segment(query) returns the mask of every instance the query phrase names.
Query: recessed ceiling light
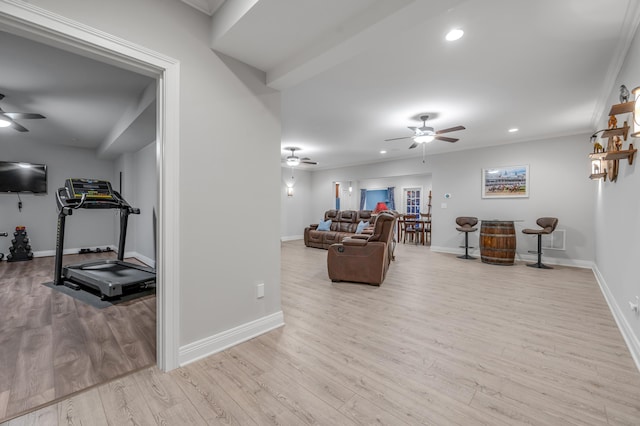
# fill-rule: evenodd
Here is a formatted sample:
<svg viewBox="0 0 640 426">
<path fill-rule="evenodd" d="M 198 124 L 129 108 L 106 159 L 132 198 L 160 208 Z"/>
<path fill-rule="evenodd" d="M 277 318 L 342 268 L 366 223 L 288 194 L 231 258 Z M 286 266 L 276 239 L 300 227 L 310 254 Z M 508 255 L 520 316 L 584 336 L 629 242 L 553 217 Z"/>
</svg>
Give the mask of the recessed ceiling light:
<svg viewBox="0 0 640 426">
<path fill-rule="evenodd" d="M 385 154 L 388 152 L 386 150 L 382 150 L 381 149 L 380 154 Z"/>
<path fill-rule="evenodd" d="M 453 29 L 447 33 L 446 37 L 445 37 L 447 41 L 455 41 L 459 39 L 464 35 L 464 31 L 460 29 L 456 28 L 457 29 Z"/>
<path fill-rule="evenodd" d="M 517 132 L 520 130 L 517 128 L 510 128 L 508 131 L 508 132 L 513 133 Z"/>
</svg>

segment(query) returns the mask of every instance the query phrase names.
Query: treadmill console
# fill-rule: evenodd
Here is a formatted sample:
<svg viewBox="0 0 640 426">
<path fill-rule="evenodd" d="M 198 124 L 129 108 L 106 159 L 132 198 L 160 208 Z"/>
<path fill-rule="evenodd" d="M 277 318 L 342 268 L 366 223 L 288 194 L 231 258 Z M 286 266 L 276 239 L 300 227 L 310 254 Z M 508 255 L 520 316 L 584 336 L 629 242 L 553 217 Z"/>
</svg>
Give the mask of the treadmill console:
<svg viewBox="0 0 640 426">
<path fill-rule="evenodd" d="M 65 180 L 65 186 L 58 189 L 57 194 L 58 211 L 64 214 L 70 214 L 71 209 L 126 209 L 131 213 L 137 214 L 136 209 L 131 208 L 122 198 L 117 192 L 113 190 L 109 181 L 104 180 L 71 178 Z"/>
<path fill-rule="evenodd" d="M 65 180 L 65 185 L 69 198 L 80 200 L 84 195 L 87 201 L 96 200 L 106 200 L 113 201 L 115 199 L 111 185 L 109 181 L 101 180 L 83 179 L 74 178 Z"/>
</svg>

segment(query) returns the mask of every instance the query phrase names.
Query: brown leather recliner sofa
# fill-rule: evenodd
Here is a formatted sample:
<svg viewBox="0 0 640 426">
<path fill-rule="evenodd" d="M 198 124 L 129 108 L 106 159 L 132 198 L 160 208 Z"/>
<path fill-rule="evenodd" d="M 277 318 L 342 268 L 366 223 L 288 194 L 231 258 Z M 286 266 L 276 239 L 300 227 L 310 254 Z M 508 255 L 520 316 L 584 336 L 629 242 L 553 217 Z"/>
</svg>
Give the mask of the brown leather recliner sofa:
<svg viewBox="0 0 640 426">
<path fill-rule="evenodd" d="M 329 277 L 333 282 L 344 281 L 365 283 L 379 286 L 384 280 L 393 256 L 394 240 L 393 236 L 398 216 L 390 212 L 383 212 L 377 216 L 374 226 L 373 234 L 368 236 L 364 235 L 356 235 L 345 239 L 340 243 L 331 245 L 328 250 L 327 263 Z"/>
<path fill-rule="evenodd" d="M 348 237 L 356 235 L 356 229 L 361 220 L 372 224 L 374 217 L 372 211 L 368 210 L 357 211 L 353 210 L 327 210 L 324 215 L 324 221 L 331 220 L 330 231 L 321 231 L 317 230 L 318 224 L 312 224 L 304 230 L 304 242 L 307 247 L 312 247 L 324 249 L 328 249 L 332 244 L 339 243 Z"/>
</svg>

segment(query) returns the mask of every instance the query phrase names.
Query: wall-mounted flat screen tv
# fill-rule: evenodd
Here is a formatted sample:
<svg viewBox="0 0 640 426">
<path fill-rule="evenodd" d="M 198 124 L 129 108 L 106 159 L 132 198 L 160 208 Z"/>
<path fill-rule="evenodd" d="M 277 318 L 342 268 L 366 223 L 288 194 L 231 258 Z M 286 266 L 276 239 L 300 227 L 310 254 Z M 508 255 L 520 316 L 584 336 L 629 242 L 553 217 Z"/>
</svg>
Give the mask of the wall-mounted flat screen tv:
<svg viewBox="0 0 640 426">
<path fill-rule="evenodd" d="M 46 165 L 17 162 L 0 161 L 0 192 L 29 192 L 38 194 L 47 193 L 47 169 Z"/>
</svg>

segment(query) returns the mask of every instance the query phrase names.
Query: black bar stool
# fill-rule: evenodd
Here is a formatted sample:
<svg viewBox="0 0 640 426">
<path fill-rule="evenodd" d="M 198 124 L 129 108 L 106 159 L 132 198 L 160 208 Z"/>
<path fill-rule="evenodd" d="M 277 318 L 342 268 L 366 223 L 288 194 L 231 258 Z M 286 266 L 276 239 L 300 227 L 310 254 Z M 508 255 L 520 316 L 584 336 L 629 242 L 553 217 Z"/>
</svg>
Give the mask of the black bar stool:
<svg viewBox="0 0 640 426">
<path fill-rule="evenodd" d="M 478 219 L 475 217 L 459 217 L 455 219 L 458 226 L 456 229 L 461 232 L 464 232 L 465 236 L 465 245 L 460 247 L 465 247 L 465 254 L 457 257 L 464 259 L 476 259 L 475 257 L 469 256 L 468 251 L 469 248 L 474 248 L 468 246 L 468 236 L 469 232 L 474 232 L 478 229 L 474 227 L 478 223 Z"/>
<path fill-rule="evenodd" d="M 538 235 L 538 246 L 537 251 L 529 251 L 529 253 L 537 254 L 538 258 L 537 263 L 527 264 L 527 266 L 539 268 L 544 269 L 553 269 L 552 267 L 545 265 L 541 263 L 542 247 L 541 242 L 541 238 L 543 234 L 551 234 L 555 229 L 558 223 L 558 219 L 553 217 L 543 217 L 536 220 L 537 225 L 543 229 L 523 229 L 523 234 L 534 235 Z"/>
</svg>

